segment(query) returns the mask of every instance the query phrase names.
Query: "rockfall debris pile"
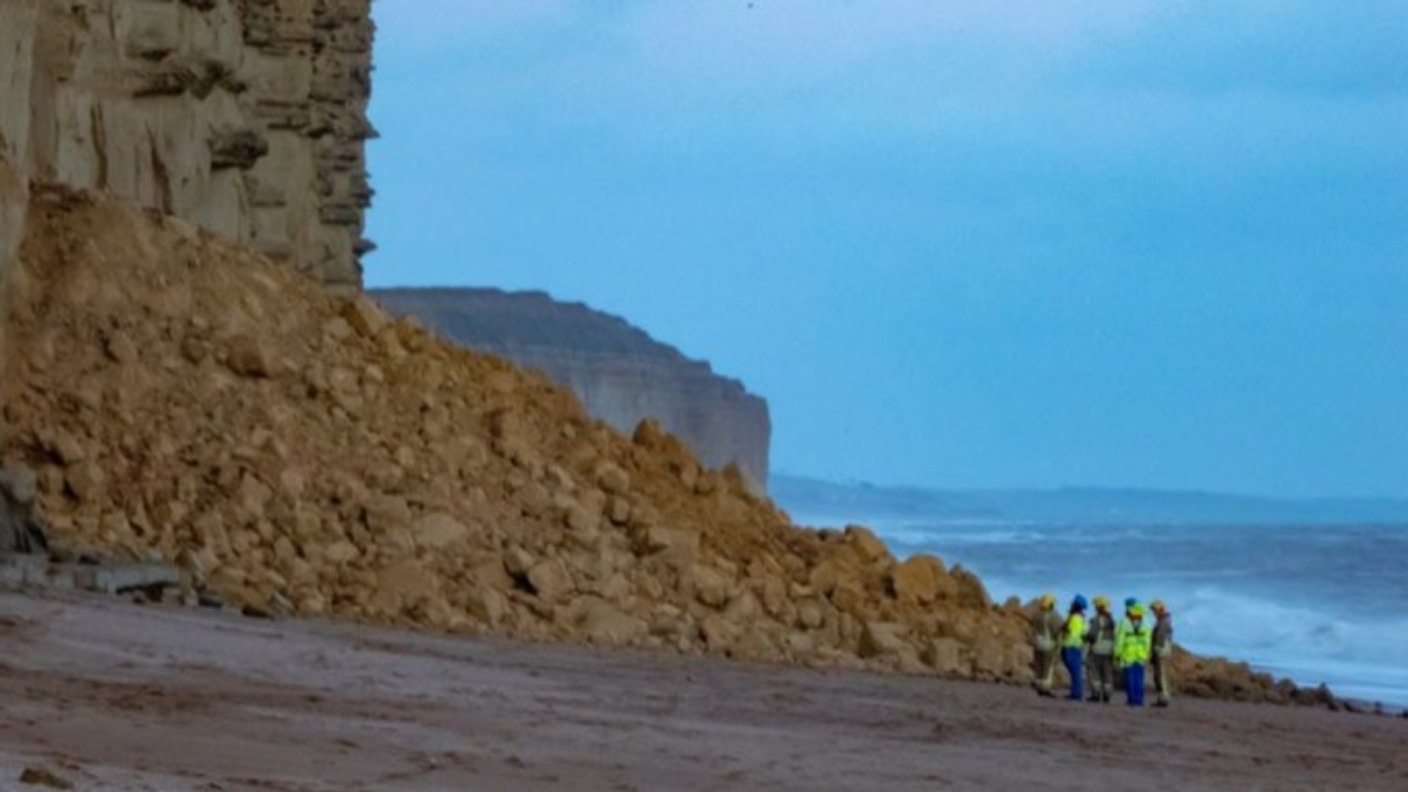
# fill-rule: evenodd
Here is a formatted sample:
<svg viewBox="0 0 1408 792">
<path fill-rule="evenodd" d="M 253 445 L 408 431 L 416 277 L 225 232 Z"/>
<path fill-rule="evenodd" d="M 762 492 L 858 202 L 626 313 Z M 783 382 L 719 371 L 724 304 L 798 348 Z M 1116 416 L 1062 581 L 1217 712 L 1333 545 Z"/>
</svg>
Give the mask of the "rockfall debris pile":
<svg viewBox="0 0 1408 792">
<path fill-rule="evenodd" d="M 704 470 L 679 441 L 645 422 L 628 438 L 587 417 L 569 393 L 505 362 L 444 343 L 410 319 L 392 320 L 367 298 L 335 298 L 293 271 L 173 219 L 55 189 L 37 191 L 18 270 L 10 280 L 6 349 L 4 462 L 35 471 L 37 500 L 53 546 L 71 554 L 178 564 L 191 590 L 262 613 L 335 617 L 440 630 L 726 655 L 738 658 L 1021 682 L 1030 679 L 1026 610 L 1014 601 L 995 606 L 975 576 L 924 554 L 898 562 L 869 530 L 817 531 L 799 528 L 732 470 Z M 1257 701 L 1313 696 L 1236 664 L 1184 656 L 1178 672 L 1184 692 Z"/>
</svg>

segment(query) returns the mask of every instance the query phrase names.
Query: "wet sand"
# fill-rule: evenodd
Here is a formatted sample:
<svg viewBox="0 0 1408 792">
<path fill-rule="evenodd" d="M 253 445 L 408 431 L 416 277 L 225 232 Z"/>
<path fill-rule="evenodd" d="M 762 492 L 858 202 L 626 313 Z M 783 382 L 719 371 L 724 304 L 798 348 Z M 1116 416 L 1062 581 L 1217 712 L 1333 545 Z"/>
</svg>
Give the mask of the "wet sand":
<svg viewBox="0 0 1408 792">
<path fill-rule="evenodd" d="M 819 672 L 659 654 L 462 639 L 330 623 L 259 620 L 68 594 L 3 595 L 0 604 L 0 789 L 40 789 L 18 781 L 25 767 L 46 769 L 80 790 L 771 790 L 1101 789 L 1408 790 L 1408 720 L 1304 709 L 1181 700 L 1166 712 L 1038 699 L 1025 689 L 984 684 L 847 672 Z"/>
</svg>

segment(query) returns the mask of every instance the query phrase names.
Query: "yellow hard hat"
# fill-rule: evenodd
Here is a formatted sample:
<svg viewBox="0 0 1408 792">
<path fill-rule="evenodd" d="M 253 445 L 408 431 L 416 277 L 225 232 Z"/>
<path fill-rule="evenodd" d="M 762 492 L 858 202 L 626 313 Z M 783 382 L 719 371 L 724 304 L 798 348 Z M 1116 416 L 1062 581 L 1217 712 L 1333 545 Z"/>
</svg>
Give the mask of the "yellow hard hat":
<svg viewBox="0 0 1408 792">
<path fill-rule="evenodd" d="M 1100 595 L 1094 598 L 1093 602 L 1096 608 L 1103 610 L 1108 610 L 1109 606 L 1108 596 Z"/>
<path fill-rule="evenodd" d="M 1144 606 L 1137 603 L 1129 608 L 1128 613 L 1131 618 L 1142 618 L 1145 612 Z"/>
<path fill-rule="evenodd" d="M 1162 614 L 1166 612 L 1165 604 L 1160 600 L 1154 600 L 1150 605 L 1150 607 L 1155 614 Z"/>
<path fill-rule="evenodd" d="M 1041 609 L 1050 609 L 1054 607 L 1056 600 L 1055 595 L 1051 593 L 1046 593 L 1041 596 L 1039 602 Z"/>
</svg>

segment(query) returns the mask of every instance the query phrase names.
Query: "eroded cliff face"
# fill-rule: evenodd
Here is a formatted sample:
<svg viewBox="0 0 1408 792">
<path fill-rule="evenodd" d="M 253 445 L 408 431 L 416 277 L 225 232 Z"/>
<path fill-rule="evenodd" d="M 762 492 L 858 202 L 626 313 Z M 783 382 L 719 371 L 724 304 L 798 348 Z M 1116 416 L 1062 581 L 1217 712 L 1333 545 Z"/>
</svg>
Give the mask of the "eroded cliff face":
<svg viewBox="0 0 1408 792">
<path fill-rule="evenodd" d="M 365 112 L 370 90 L 372 24 L 367 0 L 0 0 L 0 272 L 7 274 L 23 228 L 28 183 L 41 182 L 94 190 L 190 221 L 294 265 L 332 287 L 354 288 L 360 284 L 359 254 L 369 246 L 362 240 L 363 212 L 370 199 L 362 144 L 372 133 Z"/>
<path fill-rule="evenodd" d="M 652 418 L 687 443 L 700 460 L 712 468 L 734 463 L 759 487 L 768 480 L 770 420 L 767 403 L 735 380 L 717 375 L 707 363 L 692 360 L 620 319 L 593 310 L 584 305 L 556 302 L 543 293 L 507 293 L 492 289 L 393 289 L 372 291 L 372 295 L 395 313 L 414 314 L 450 339 L 541 371 L 574 392 L 591 415 L 629 434 L 642 419 Z"/>
</svg>

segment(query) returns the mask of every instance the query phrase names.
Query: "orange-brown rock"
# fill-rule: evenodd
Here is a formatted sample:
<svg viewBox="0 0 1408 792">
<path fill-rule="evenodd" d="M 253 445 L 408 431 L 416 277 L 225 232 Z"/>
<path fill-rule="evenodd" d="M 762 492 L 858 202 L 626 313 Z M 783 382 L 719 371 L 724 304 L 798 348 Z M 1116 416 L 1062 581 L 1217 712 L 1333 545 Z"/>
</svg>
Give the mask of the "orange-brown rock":
<svg viewBox="0 0 1408 792">
<path fill-rule="evenodd" d="M 936 556 L 921 554 L 910 557 L 896 566 L 890 573 L 890 587 L 895 596 L 902 601 L 924 604 L 932 603 L 942 592 L 941 582 L 946 576 L 942 563 Z"/>
<path fill-rule="evenodd" d="M 291 613 L 548 639 L 658 648 L 825 666 L 935 673 L 1016 682 L 1029 678 L 1026 617 L 1016 605 L 994 606 L 977 577 L 925 555 L 898 562 L 872 531 L 856 525 L 841 532 L 802 530 L 737 475 L 703 468 L 680 441 L 646 421 L 628 438 L 588 417 L 570 394 L 537 375 L 439 341 L 410 319 L 387 320 L 372 303 L 330 296 L 314 281 L 179 222 L 62 191 L 39 190 L 32 201 L 19 272 L 10 285 L 2 411 L 9 424 L 0 461 L 34 469 L 37 506 L 59 548 L 123 558 L 166 559 L 185 568 L 195 586 L 261 614 Z M 1232 665 L 1179 660 L 1190 693 L 1262 700 L 1292 697 L 1273 681 Z"/>
</svg>

